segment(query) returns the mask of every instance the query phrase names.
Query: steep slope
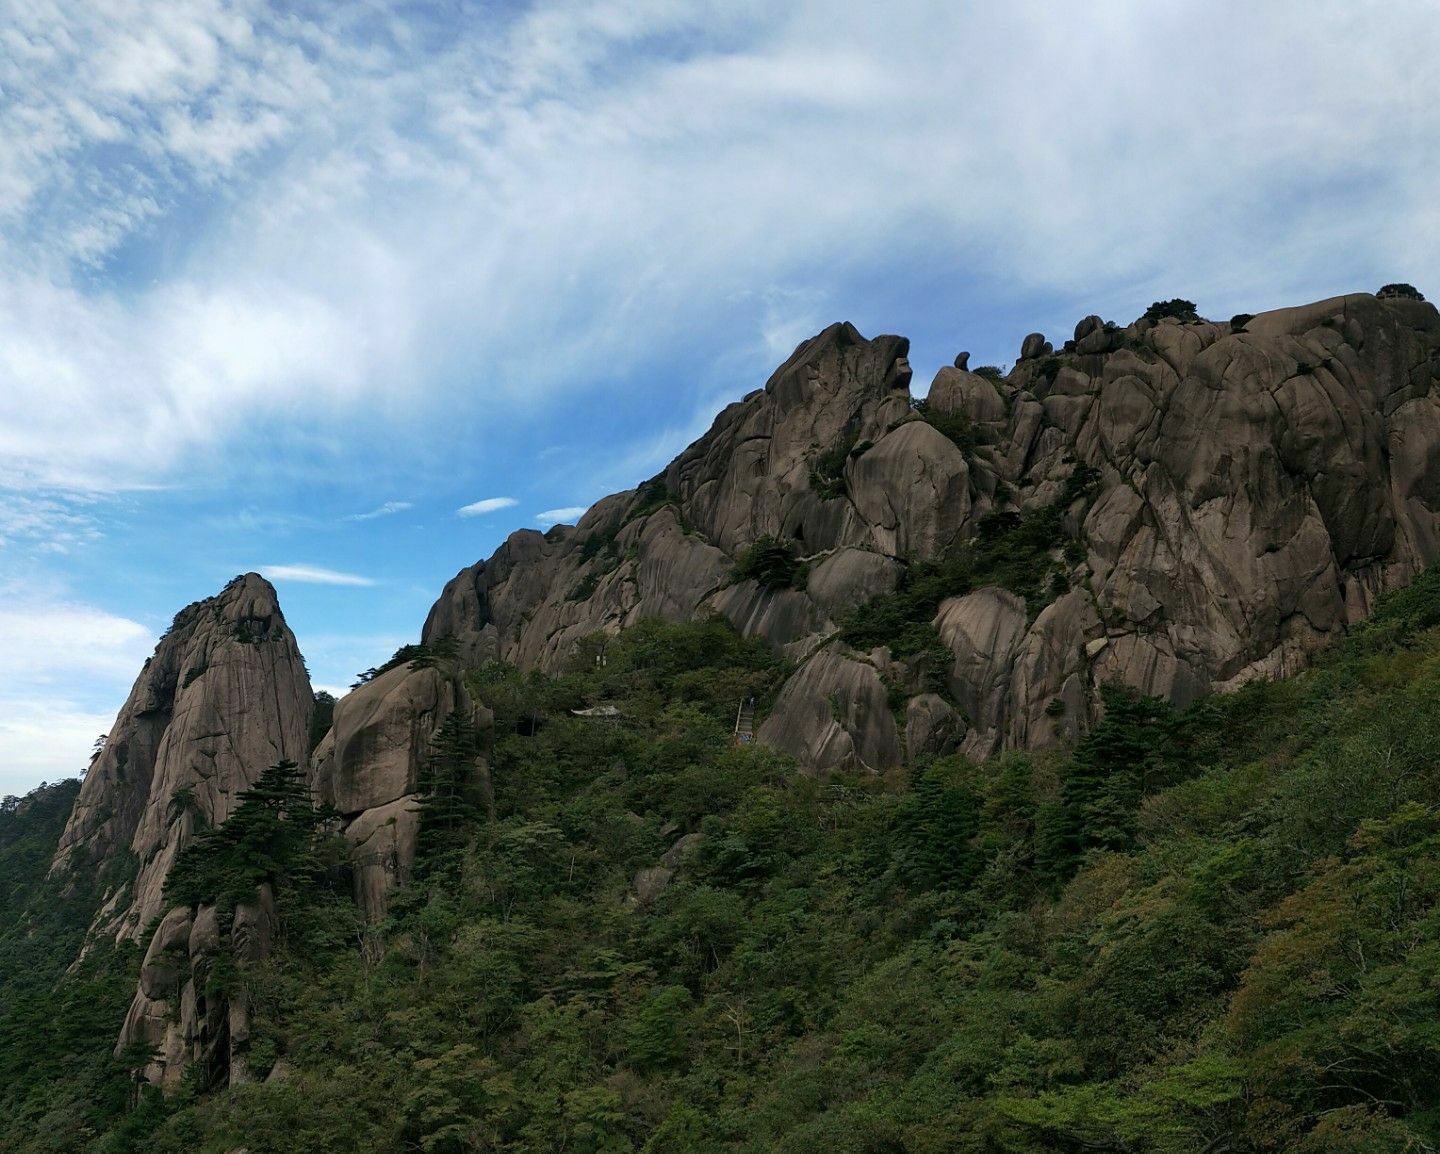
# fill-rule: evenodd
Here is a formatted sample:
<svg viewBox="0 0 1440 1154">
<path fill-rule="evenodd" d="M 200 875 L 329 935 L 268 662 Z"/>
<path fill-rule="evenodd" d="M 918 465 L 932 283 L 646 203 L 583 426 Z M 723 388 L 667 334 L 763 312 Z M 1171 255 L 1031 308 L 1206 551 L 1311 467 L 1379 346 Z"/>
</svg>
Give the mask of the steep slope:
<svg viewBox="0 0 1440 1154">
<path fill-rule="evenodd" d="M 675 621 L 709 609 L 803 663 L 758 736 L 818 768 L 883 768 L 960 741 L 972 756 L 1069 740 L 1094 721 L 1101 686 L 1113 680 L 1184 705 L 1211 690 L 1296 670 L 1311 651 L 1364 617 L 1376 593 L 1402 585 L 1440 554 L 1440 314 L 1421 301 L 1355 294 L 1229 323 L 1143 319 L 1123 329 L 1088 316 L 1060 351 L 1032 333 L 1007 378 L 968 372 L 964 353 L 934 380 L 922 412 L 911 408 L 906 340 L 888 336 L 866 341 L 851 325 L 835 325 L 799 347 L 763 388 L 724 410 L 710 431 L 645 486 L 600 501 L 573 527 L 521 532 L 449 583 L 426 620 L 425 640 L 454 637 L 467 664 L 495 659 L 558 670 L 582 636 L 651 615 Z M 808 566 L 796 588 L 732 578 L 746 551 L 769 536 L 788 542 Z M 853 616 L 866 603 L 910 643 Z M 898 691 L 907 701 L 900 717 L 890 708 Z"/>
<path fill-rule="evenodd" d="M 393 897 L 383 955 L 321 918 L 292 916 L 270 959 L 244 976 L 255 1003 L 247 1088 L 174 1096 L 124 1120 L 123 1133 L 149 1154 L 266 1154 L 334 1150 L 692 1151 L 719 1154 L 1113 1150 L 1147 1154 L 1421 1151 L 1440 1144 L 1440 773 L 1440 567 L 1396 594 L 1302 675 L 1212 696 L 1184 711 L 1116 692 L 1104 717 L 1071 751 L 931 762 L 905 782 L 840 774 L 819 783 L 762 747 L 729 742 L 735 693 L 768 697 L 785 664 L 715 621 L 635 627 L 607 646 L 608 661 L 552 680 L 494 667 L 468 680 L 495 713 L 494 812 L 475 815 L 457 848 L 421 850 L 415 879 Z M 28 1118 L 10 1129 L 20 1150 L 81 1149 L 60 1110 L 52 1130 Z M 614 703 L 622 723 L 572 712 L 586 696 Z M 73 1103 L 75 1087 L 56 1081 L 54 1098 Z M 46 1033 L 21 1041 L 46 1053 Z"/>
<path fill-rule="evenodd" d="M 110 894 L 93 930 L 135 940 L 163 909 L 163 886 L 177 855 L 201 828 L 218 826 L 229 816 L 239 793 L 254 783 L 265 768 L 283 760 L 306 761 L 314 702 L 308 676 L 295 639 L 281 614 L 272 585 L 252 572 L 235 578 L 217 595 L 182 609 L 140 674 L 99 755 L 86 776 L 52 864 L 52 874 L 75 868 L 97 870 L 125 855 L 134 855 L 135 882 Z"/>
</svg>

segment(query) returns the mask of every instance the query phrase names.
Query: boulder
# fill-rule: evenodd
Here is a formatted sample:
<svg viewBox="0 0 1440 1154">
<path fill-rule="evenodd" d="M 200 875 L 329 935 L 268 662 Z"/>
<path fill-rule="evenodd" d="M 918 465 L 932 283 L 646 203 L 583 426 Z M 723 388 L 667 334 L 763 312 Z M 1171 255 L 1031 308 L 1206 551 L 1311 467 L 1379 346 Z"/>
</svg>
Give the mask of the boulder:
<svg viewBox="0 0 1440 1154">
<path fill-rule="evenodd" d="M 344 827 L 344 835 L 349 845 L 355 897 L 363 917 L 372 924 L 385 916 L 389 891 L 409 880 L 413 868 L 420 822 L 419 795 L 409 794 L 388 803 L 363 811 Z"/>
<path fill-rule="evenodd" d="M 759 741 L 792 755 L 814 770 L 876 771 L 900 764 L 900 742 L 884 685 L 873 666 L 843 655 L 832 648 L 816 653 L 789 679 L 757 735 Z"/>
<path fill-rule="evenodd" d="M 331 730 L 315 752 L 313 777 L 318 798 L 344 815 L 352 815 L 394 802 L 415 790 L 420 765 L 428 751 L 430 737 L 457 704 L 462 693 L 453 677 L 436 667 L 412 668 L 406 664 L 387 670 L 337 701 Z"/>
<path fill-rule="evenodd" d="M 910 698 L 906 709 L 905 748 L 908 761 L 912 764 L 919 758 L 925 756 L 945 756 L 958 749 L 966 734 L 965 719 L 953 707 L 937 694 L 927 693 Z"/>
<path fill-rule="evenodd" d="M 964 457 L 954 443 L 925 421 L 911 421 L 894 430 L 863 454 L 852 458 L 846 468 L 846 477 L 854 506 L 870 527 L 875 550 L 881 554 L 919 559 L 934 557 L 952 542 L 970 515 L 969 471 Z"/>
</svg>

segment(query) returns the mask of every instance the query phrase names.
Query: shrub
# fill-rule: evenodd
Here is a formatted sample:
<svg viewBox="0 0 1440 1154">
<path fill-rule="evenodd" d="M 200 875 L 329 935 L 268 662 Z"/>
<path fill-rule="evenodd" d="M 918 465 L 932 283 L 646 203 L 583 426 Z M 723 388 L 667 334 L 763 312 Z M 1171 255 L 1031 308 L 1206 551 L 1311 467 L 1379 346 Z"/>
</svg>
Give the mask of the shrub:
<svg viewBox="0 0 1440 1154">
<path fill-rule="evenodd" d="M 754 578 L 763 587 L 775 589 L 797 587 L 803 583 L 806 567 L 796 556 L 794 542 L 768 535 L 760 538 L 740 555 L 732 572 L 732 583 Z"/>
<path fill-rule="evenodd" d="M 972 370 L 975 374 L 995 382 L 1002 382 L 1005 378 L 1005 374 L 1001 367 L 993 365 L 981 365 Z"/>
<path fill-rule="evenodd" d="M 1040 361 L 1038 365 L 1038 376 L 1048 384 L 1053 384 L 1063 366 L 1063 361 L 1059 357 L 1049 356 Z"/>
<path fill-rule="evenodd" d="M 1142 319 L 1157 322 L 1163 319 L 1172 317 L 1184 323 L 1199 323 L 1202 319 L 1199 315 L 1193 302 L 1179 298 L 1154 302 L 1145 312 Z"/>
<path fill-rule="evenodd" d="M 822 499 L 829 500 L 844 496 L 847 490 L 844 475 L 845 464 L 856 445 L 858 433 L 852 432 L 838 444 L 816 457 L 811 466 L 809 476 L 811 486 Z"/>
<path fill-rule="evenodd" d="M 1254 314 L 1240 313 L 1232 317 L 1230 321 L 1232 332 L 1237 333 L 1242 332 L 1248 324 L 1253 318 Z"/>
<path fill-rule="evenodd" d="M 949 439 L 968 456 L 974 451 L 978 444 L 978 438 L 970 418 L 964 413 L 949 414 L 938 411 L 922 400 L 914 403 L 913 409 L 923 420 Z"/>
<path fill-rule="evenodd" d="M 1406 299 L 1420 301 L 1425 301 L 1424 297 L 1414 286 L 1407 283 L 1399 282 L 1384 285 L 1375 293 L 1378 299 Z"/>
</svg>

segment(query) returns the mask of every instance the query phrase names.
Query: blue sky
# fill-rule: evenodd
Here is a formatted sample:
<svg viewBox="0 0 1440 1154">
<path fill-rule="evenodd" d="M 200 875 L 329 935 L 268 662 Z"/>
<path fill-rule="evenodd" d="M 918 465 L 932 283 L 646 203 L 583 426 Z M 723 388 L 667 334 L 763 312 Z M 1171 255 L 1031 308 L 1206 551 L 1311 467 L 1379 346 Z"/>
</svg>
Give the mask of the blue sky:
<svg viewBox="0 0 1440 1154">
<path fill-rule="evenodd" d="M 1436 296 L 1440 243 L 1440 20 L 1433 2 L 1053 3 L 648 2 L 271 4 L 247 0 L 0 0 L 0 794 L 78 772 L 173 612 L 248 568 L 269 573 L 319 686 L 339 687 L 416 635 L 443 582 L 522 526 L 540 526 L 649 476 L 814 331 L 837 319 L 912 337 L 917 390 L 960 349 L 1003 365 L 1034 328 L 1060 339 L 1087 312 L 1128 323 L 1157 297 L 1186 296 L 1217 318 L 1405 280 Z"/>
</svg>

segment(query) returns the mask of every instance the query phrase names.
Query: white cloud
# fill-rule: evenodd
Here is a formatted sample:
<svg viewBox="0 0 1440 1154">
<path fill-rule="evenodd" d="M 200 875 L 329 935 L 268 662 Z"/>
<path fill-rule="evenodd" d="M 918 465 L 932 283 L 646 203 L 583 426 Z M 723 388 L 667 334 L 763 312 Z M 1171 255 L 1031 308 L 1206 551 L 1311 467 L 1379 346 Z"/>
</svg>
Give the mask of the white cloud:
<svg viewBox="0 0 1440 1154">
<path fill-rule="evenodd" d="M 343 586 L 372 586 L 376 584 L 375 579 L 306 564 L 266 565 L 258 570 L 266 579 Z"/>
<path fill-rule="evenodd" d="M 0 611 L 0 793 L 24 792 L 40 781 L 77 775 L 87 766 L 96 735 L 107 732 L 130 686 L 155 644 L 155 635 L 142 624 L 82 604 L 35 598 L 17 586 L 4 588 Z"/>
<path fill-rule="evenodd" d="M 28 680 L 32 683 L 56 684 L 71 676 L 133 677 L 154 645 L 154 634 L 142 624 L 85 605 L 28 598 L 13 602 L 9 599 L 20 591 L 10 586 L 6 598 L 6 607 L 0 610 L 0 681 Z"/>
<path fill-rule="evenodd" d="M 541 526 L 547 528 L 560 523 L 570 523 L 575 521 L 587 511 L 588 506 L 574 506 L 554 509 L 545 511 L 535 514 L 535 521 Z"/>
<path fill-rule="evenodd" d="M 0 794 L 24 794 L 42 781 L 51 782 L 80 775 L 88 766 L 95 738 L 108 731 L 123 700 L 123 691 L 115 701 L 115 709 L 88 709 L 72 699 L 59 695 L 37 699 L 0 696 Z"/>
<path fill-rule="evenodd" d="M 706 364 L 716 344 L 747 345 L 770 360 L 831 315 L 844 283 L 904 282 L 919 252 L 936 268 L 961 265 L 1014 301 L 1057 290 L 1080 295 L 1228 292 L 1260 304 L 1299 290 L 1375 287 L 1342 279 L 1382 267 L 1417 283 L 1440 261 L 1440 238 L 1423 228 L 1437 174 L 1440 105 L 1422 96 L 1440 35 L 1429 4 L 1396 2 L 1380 21 L 1364 6 L 1288 6 L 1098 3 L 1083 21 L 1057 21 L 1053 6 L 902 5 L 883 14 L 867 4 L 713 5 L 545 2 L 514 18 L 422 29 L 344 4 L 284 15 L 256 0 L 204 0 L 179 7 L 115 0 L 83 6 L 36 0 L 16 6 L 1 64 L 0 249 L 8 269 L 0 301 L 0 473 L 112 488 L 174 476 L 215 442 L 252 445 L 268 422 L 426 422 L 438 412 L 532 411 L 594 386 L 594 365 L 615 373 L 682 354 Z M 109 272 L 114 255 L 150 252 L 163 229 L 166 257 L 156 278 Z"/>
<path fill-rule="evenodd" d="M 515 499 L 508 497 L 494 497 L 480 500 L 457 509 L 457 515 L 464 517 L 480 516 L 511 507 L 518 503 Z"/>
<path fill-rule="evenodd" d="M 342 520 L 355 522 L 371 520 L 391 515 L 412 508 L 412 503 L 401 501 L 387 501 L 376 508 L 367 512 L 346 516 Z"/>
<path fill-rule="evenodd" d="M 84 508 L 84 501 L 63 495 L 53 495 L 43 492 L 30 493 L 0 485 L 0 549 L 12 543 L 22 543 L 38 552 L 65 553 L 80 544 L 98 539 L 100 532 L 91 513 Z"/>
</svg>

